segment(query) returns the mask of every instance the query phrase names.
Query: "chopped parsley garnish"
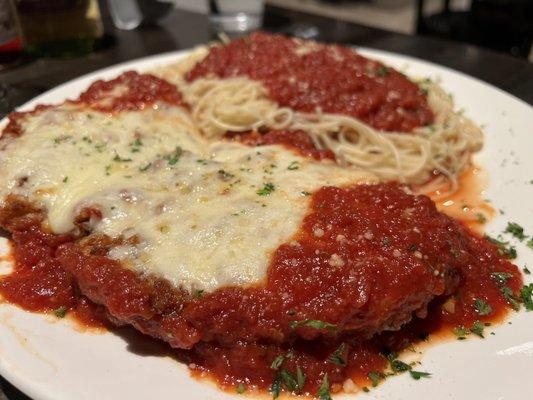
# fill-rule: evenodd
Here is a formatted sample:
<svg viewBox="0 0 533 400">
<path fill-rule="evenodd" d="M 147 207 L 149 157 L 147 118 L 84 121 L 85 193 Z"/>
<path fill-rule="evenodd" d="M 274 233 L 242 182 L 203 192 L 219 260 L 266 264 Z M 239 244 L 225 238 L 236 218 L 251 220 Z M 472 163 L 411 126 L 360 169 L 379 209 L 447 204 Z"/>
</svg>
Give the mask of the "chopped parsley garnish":
<svg viewBox="0 0 533 400">
<path fill-rule="evenodd" d="M 494 272 L 490 274 L 492 278 L 494 278 L 497 282 L 497 283 L 501 285 L 505 285 L 506 284 L 508 279 L 512 277 L 512 274 L 507 272 Z"/>
<path fill-rule="evenodd" d="M 130 162 L 133 160 L 130 158 L 123 158 L 121 157 L 117 154 L 116 153 L 112 161 L 119 162 Z"/>
<path fill-rule="evenodd" d="M 295 170 L 299 169 L 299 165 L 298 161 L 294 161 L 286 168 L 289 170 Z"/>
<path fill-rule="evenodd" d="M 92 139 L 88 138 L 90 137 L 85 136 L 83 138 L 82 136 L 82 141 L 86 142 L 87 143 L 92 144 Z"/>
<path fill-rule="evenodd" d="M 288 391 L 296 393 L 300 393 L 302 391 L 305 384 L 305 375 L 298 366 L 296 372 L 296 379 L 288 370 L 284 369 L 280 370 L 280 375 L 282 379 L 284 384 Z"/>
<path fill-rule="evenodd" d="M 482 316 L 489 315 L 492 311 L 492 309 L 490 305 L 486 303 L 483 299 L 475 299 L 474 304 L 474 308 L 477 313 Z"/>
<path fill-rule="evenodd" d="M 271 364 L 270 368 L 273 370 L 277 370 L 283 364 L 284 360 L 284 356 L 280 355 L 276 357 Z"/>
<path fill-rule="evenodd" d="M 63 136 L 54 138 L 53 140 L 54 144 L 60 144 L 62 142 L 67 140 L 71 138 L 71 136 L 66 135 L 68 136 Z"/>
<path fill-rule="evenodd" d="M 235 175 L 224 170 L 220 169 L 219 171 L 218 169 L 218 174 L 221 178 L 225 179 L 229 179 L 235 177 Z"/>
<path fill-rule="evenodd" d="M 454 334 L 457 338 L 457 340 L 465 340 L 466 338 L 469 334 L 470 333 L 467 329 L 462 326 L 458 326 L 452 329 Z"/>
<path fill-rule="evenodd" d="M 522 241 L 526 238 L 523 227 L 522 227 L 516 223 L 510 221 L 507 225 L 505 232 L 510 233 L 516 238 Z"/>
<path fill-rule="evenodd" d="M 168 162 L 169 165 L 175 165 L 179 160 L 183 152 L 181 147 L 177 146 L 174 151 L 171 155 L 165 157 Z"/>
<path fill-rule="evenodd" d="M 511 288 L 507 286 L 502 286 L 501 291 L 504 297 L 512 308 L 516 311 L 520 310 L 520 305 L 519 300 Z"/>
<path fill-rule="evenodd" d="M 530 285 L 525 285 L 521 288 L 520 292 L 520 296 L 522 301 L 524 304 L 527 311 L 533 311 L 533 283 L 528 284 Z"/>
<path fill-rule="evenodd" d="M 291 329 L 296 329 L 301 326 L 312 327 L 310 328 L 319 329 L 327 329 L 331 331 L 335 330 L 337 327 L 336 325 L 322 321 L 318 320 L 305 319 L 307 320 L 296 321 L 292 321 L 290 324 Z"/>
<path fill-rule="evenodd" d="M 304 196 L 308 196 L 312 193 L 306 191 L 302 191 L 301 194 Z"/>
<path fill-rule="evenodd" d="M 111 165 L 106 165 L 105 168 L 105 175 L 108 176 L 110 175 Z"/>
<path fill-rule="evenodd" d="M 136 138 L 136 140 L 130 145 L 132 148 L 132 152 L 138 152 L 140 151 L 140 147 L 144 145 L 143 144 L 140 138 Z"/>
<path fill-rule="evenodd" d="M 265 183 L 263 187 L 259 190 L 256 193 L 261 196 L 265 196 L 269 195 L 275 190 L 275 186 L 271 183 Z"/>
<path fill-rule="evenodd" d="M 402 361 L 395 358 L 391 360 L 389 360 L 392 370 L 397 373 L 411 370 L 411 366 Z"/>
<path fill-rule="evenodd" d="M 94 146 L 97 151 L 97 152 L 101 153 L 106 146 L 106 143 L 98 143 L 94 145 Z"/>
<path fill-rule="evenodd" d="M 528 275 L 532 273 L 531 272 L 527 267 L 528 266 L 524 266 L 523 271 L 524 273 Z"/>
<path fill-rule="evenodd" d="M 306 376 L 303 372 L 299 366 L 297 366 L 296 369 L 296 378 L 298 390 L 297 391 L 298 393 L 303 391 L 304 385 L 305 387 Z"/>
<path fill-rule="evenodd" d="M 203 165 L 207 165 L 207 160 L 203 159 L 198 159 L 196 162 Z"/>
<path fill-rule="evenodd" d="M 390 69 L 386 67 L 383 66 L 383 67 L 378 68 L 376 72 L 378 77 L 385 77 L 389 75 L 390 73 Z"/>
<path fill-rule="evenodd" d="M 144 172 L 148 170 L 152 164 L 151 162 L 147 163 L 146 165 L 139 167 L 139 171 L 141 172 Z"/>
<path fill-rule="evenodd" d="M 485 215 L 481 213 L 476 213 L 477 221 L 482 224 L 486 223 L 487 221 L 487 219 Z"/>
<path fill-rule="evenodd" d="M 484 330 L 484 325 L 479 321 L 475 321 L 472 327 L 470 330 L 472 333 L 482 338 L 484 338 L 483 332 Z"/>
<path fill-rule="evenodd" d="M 329 357 L 328 360 L 333 363 L 341 366 L 345 366 L 347 364 L 346 355 L 347 346 L 346 343 L 342 343 Z"/>
<path fill-rule="evenodd" d="M 363 392 L 367 393 L 371 390 L 369 388 L 365 386 L 365 387 L 362 388 Z"/>
<path fill-rule="evenodd" d="M 390 366 L 394 374 L 401 373 L 412 370 L 412 366 L 398 359 L 397 360 L 397 355 L 395 353 L 391 352 L 391 353 L 386 354 L 387 359 L 389 360 Z"/>
<path fill-rule="evenodd" d="M 275 399 L 279 397 L 281 390 L 282 385 L 281 376 L 278 375 L 274 380 L 269 390 L 272 395 L 273 399 Z"/>
<path fill-rule="evenodd" d="M 203 297 L 204 296 L 204 292 L 206 291 L 203 290 L 197 290 L 195 293 L 195 297 L 199 299 Z"/>
<path fill-rule="evenodd" d="M 54 315 L 58 318 L 64 318 L 68 310 L 67 307 L 63 306 L 60 306 L 60 307 L 56 309 L 53 311 Z"/>
<path fill-rule="evenodd" d="M 504 256 L 509 259 L 514 259 L 518 256 L 517 255 L 516 249 L 512 246 L 507 247 L 509 244 L 509 242 L 500 241 L 500 240 L 492 238 L 486 235 L 484 237 L 497 246 L 499 254 Z"/>
<path fill-rule="evenodd" d="M 69 178 L 68 176 L 65 176 L 62 181 L 63 183 L 67 183 Z"/>
<path fill-rule="evenodd" d="M 384 378 L 385 377 L 383 373 L 379 371 L 372 371 L 368 373 L 368 378 L 371 380 L 373 388 L 374 387 L 376 387 Z"/>
<path fill-rule="evenodd" d="M 418 380 L 423 377 L 426 378 L 427 378 L 431 377 L 431 373 L 419 371 L 411 370 L 409 372 L 412 378 L 416 380 Z"/>
<path fill-rule="evenodd" d="M 317 393 L 317 397 L 321 400 L 331 400 L 330 389 L 330 387 L 327 373 L 326 373 L 323 378 L 321 385 L 318 390 Z"/>
<path fill-rule="evenodd" d="M 245 392 L 246 390 L 246 388 L 243 383 L 239 383 L 239 384 L 236 389 L 236 392 L 239 394 L 241 394 Z"/>
<path fill-rule="evenodd" d="M 529 239 L 526 244 L 530 249 L 533 249 L 533 237 Z"/>
</svg>

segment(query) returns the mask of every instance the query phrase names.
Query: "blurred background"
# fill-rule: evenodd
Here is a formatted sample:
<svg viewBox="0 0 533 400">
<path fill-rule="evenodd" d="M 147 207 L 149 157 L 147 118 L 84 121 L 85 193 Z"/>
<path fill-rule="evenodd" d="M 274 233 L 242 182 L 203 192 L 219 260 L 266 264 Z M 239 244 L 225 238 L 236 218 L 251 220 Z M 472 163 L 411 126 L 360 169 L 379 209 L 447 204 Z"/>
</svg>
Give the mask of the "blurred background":
<svg viewBox="0 0 533 400">
<path fill-rule="evenodd" d="M 189 48 L 223 36 L 238 37 L 258 29 L 328 42 L 370 47 L 417 57 L 463 71 L 527 99 L 533 99 L 533 55 L 532 48 L 533 26 L 533 0 L 0 0 L 0 117 L 37 95 L 70 79 L 113 64 L 164 52 Z"/>
<path fill-rule="evenodd" d="M 102 15 L 110 14 L 116 29 L 132 30 L 156 23 L 174 10 L 179 9 L 209 14 L 215 31 L 245 32 L 261 26 L 264 5 L 292 10 L 409 35 L 423 35 L 472 44 L 533 61 L 532 47 L 533 27 L 533 0 L 265 0 L 51 0 L 0 0 L 0 62 L 4 65 L 9 64 L 10 58 L 19 59 L 20 53 L 33 57 L 72 57 L 112 45 L 113 37 L 106 37 Z M 244 13 L 239 18 L 235 15 Z"/>
</svg>

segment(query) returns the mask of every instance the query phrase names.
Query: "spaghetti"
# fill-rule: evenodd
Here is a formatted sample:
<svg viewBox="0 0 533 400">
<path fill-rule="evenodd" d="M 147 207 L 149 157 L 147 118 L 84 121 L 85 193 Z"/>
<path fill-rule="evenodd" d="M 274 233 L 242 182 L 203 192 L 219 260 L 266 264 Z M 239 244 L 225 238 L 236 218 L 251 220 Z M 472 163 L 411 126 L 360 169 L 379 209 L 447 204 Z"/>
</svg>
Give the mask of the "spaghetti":
<svg viewBox="0 0 533 400">
<path fill-rule="evenodd" d="M 339 165 L 370 171 L 384 181 L 398 181 L 416 186 L 420 192 L 430 192 L 437 187 L 448 186 L 440 193 L 452 192 L 457 189 L 457 177 L 469 167 L 471 155 L 482 147 L 482 132 L 472 121 L 455 111 L 452 100 L 439 85 L 427 79 L 417 82 L 423 92 L 427 93 L 428 104 L 434 115 L 433 124 L 414 128 L 410 133 L 398 131 L 382 131 L 353 116 L 322 112 L 318 109 L 314 112 L 304 112 L 281 106 L 274 100 L 262 82 L 243 76 L 224 78 L 206 77 L 188 81 L 185 77 L 190 68 L 204 58 L 207 53 L 206 48 L 200 48 L 182 63 L 159 70 L 159 74 L 177 85 L 191 107 L 193 117 L 207 139 L 218 139 L 228 132 L 241 132 L 276 129 L 302 130 L 308 133 L 318 150 L 332 150 Z"/>
</svg>

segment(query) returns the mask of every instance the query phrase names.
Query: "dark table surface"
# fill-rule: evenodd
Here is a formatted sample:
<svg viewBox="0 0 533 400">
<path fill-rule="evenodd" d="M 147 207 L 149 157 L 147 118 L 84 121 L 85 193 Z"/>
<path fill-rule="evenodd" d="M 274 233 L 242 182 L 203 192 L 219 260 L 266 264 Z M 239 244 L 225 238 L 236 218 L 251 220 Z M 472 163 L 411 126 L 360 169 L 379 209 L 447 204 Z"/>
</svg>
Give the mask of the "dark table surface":
<svg viewBox="0 0 533 400">
<path fill-rule="evenodd" d="M 293 34 L 309 33 L 311 27 L 316 27 L 318 33 L 317 40 L 365 46 L 412 56 L 423 59 L 461 71 L 478 78 L 502 89 L 533 105 L 533 64 L 501 54 L 468 45 L 453 43 L 437 39 L 404 35 L 316 16 L 271 7 L 267 7 L 265 21 L 265 30 Z M 213 39 L 206 16 L 183 11 L 174 11 L 159 21 L 157 25 L 143 27 L 133 31 L 121 31 L 114 28 L 105 13 L 103 17 L 107 32 L 116 40 L 113 46 L 86 57 L 66 60 L 52 59 L 40 59 L 0 73 L 0 117 L 37 95 L 66 81 L 110 65 L 158 53 L 187 48 Z M 0 377 L 0 384 L 5 394 L 0 391 L 0 400 L 31 400 Z"/>
</svg>

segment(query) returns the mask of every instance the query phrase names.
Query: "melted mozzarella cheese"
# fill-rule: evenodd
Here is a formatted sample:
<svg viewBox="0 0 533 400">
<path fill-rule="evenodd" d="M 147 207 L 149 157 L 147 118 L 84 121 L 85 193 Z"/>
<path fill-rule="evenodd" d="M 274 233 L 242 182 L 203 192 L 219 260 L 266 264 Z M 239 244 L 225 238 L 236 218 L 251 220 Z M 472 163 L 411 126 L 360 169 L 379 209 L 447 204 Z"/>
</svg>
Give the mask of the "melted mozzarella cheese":
<svg viewBox="0 0 533 400">
<path fill-rule="evenodd" d="M 113 238 L 136 238 L 110 250 L 110 257 L 121 261 L 124 266 L 145 274 L 152 274 L 166 279 L 176 286 L 192 292 L 197 290 L 212 291 L 222 286 L 255 284 L 265 278 L 271 254 L 281 244 L 289 240 L 295 234 L 308 210 L 309 194 L 323 186 L 332 185 L 338 186 L 373 180 L 372 176 L 353 169 L 341 168 L 330 162 L 319 162 L 299 156 L 280 146 L 249 147 L 238 143 L 222 141 L 208 143 L 200 136 L 182 109 L 163 105 L 138 112 L 124 112 L 114 115 L 97 112 L 66 104 L 28 117 L 23 124 L 25 133 L 19 137 L 7 139 L 0 157 L 0 206 L 4 204 L 6 196 L 11 193 L 23 196 L 46 211 L 48 227 L 57 234 L 75 230 L 74 218 L 85 208 L 98 209 L 102 217 L 90 220 L 92 232 L 108 235 Z"/>
</svg>

